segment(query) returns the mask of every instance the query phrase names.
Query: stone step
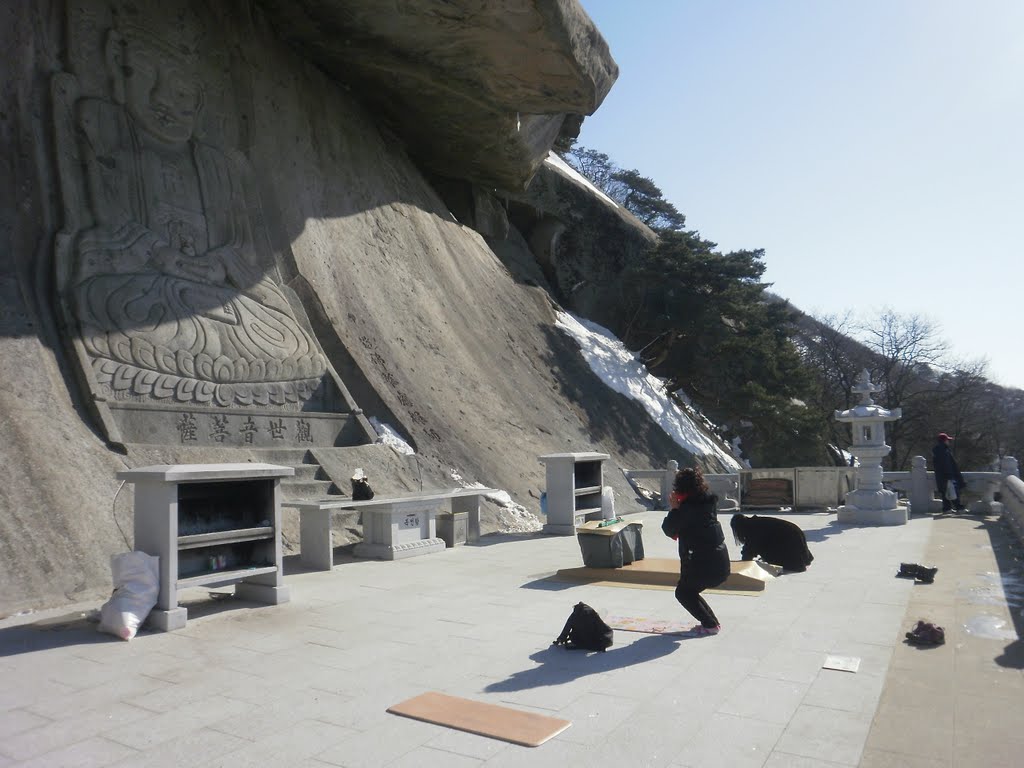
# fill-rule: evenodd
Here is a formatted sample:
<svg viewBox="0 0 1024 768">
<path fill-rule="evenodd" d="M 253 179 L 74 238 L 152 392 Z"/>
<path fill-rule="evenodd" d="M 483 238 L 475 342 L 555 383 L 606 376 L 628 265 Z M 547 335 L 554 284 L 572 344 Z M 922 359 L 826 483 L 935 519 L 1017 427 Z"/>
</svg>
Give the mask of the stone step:
<svg viewBox="0 0 1024 768">
<path fill-rule="evenodd" d="M 340 490 L 331 480 L 297 480 L 289 478 L 283 478 L 280 486 L 282 494 L 287 500 L 298 500 L 303 499 L 312 500 L 342 495 Z"/>
<path fill-rule="evenodd" d="M 265 463 L 277 464 L 296 467 L 306 464 L 316 464 L 316 461 L 309 450 L 305 448 L 272 448 L 270 449 L 264 449 L 254 450 L 253 453 L 259 456 Z"/>
<path fill-rule="evenodd" d="M 254 451 L 261 461 L 292 467 L 295 471 L 295 476 L 281 479 L 282 493 L 287 500 L 310 500 L 322 498 L 348 495 L 349 491 L 347 479 L 343 480 L 346 488 L 341 488 L 333 482 L 331 476 L 318 462 L 312 451 L 301 448 L 273 448 Z"/>
<path fill-rule="evenodd" d="M 288 478 L 288 480 L 301 481 L 324 480 L 330 480 L 319 464 L 304 464 L 294 465 L 288 464 L 294 468 L 295 472 L 294 478 Z"/>
</svg>

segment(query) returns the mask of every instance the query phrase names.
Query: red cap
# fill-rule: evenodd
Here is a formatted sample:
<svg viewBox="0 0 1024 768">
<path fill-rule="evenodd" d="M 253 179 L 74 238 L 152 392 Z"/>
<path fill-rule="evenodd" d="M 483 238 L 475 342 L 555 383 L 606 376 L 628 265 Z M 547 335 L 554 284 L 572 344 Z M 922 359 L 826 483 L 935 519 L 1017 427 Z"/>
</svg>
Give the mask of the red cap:
<svg viewBox="0 0 1024 768">
<path fill-rule="evenodd" d="M 937 435 L 937 440 L 946 442 L 954 439 L 947 434 L 943 432 Z"/>
</svg>

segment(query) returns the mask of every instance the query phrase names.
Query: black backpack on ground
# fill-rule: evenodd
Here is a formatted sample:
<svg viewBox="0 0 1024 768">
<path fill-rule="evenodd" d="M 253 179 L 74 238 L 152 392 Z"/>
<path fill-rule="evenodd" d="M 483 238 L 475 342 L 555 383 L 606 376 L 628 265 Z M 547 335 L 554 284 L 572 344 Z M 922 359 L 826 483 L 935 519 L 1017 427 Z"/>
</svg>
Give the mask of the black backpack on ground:
<svg viewBox="0 0 1024 768">
<path fill-rule="evenodd" d="M 613 631 L 601 618 L 593 608 L 581 601 L 575 605 L 560 635 L 553 641 L 553 645 L 562 645 L 571 650 L 584 650 L 604 652 L 613 642 Z"/>
</svg>

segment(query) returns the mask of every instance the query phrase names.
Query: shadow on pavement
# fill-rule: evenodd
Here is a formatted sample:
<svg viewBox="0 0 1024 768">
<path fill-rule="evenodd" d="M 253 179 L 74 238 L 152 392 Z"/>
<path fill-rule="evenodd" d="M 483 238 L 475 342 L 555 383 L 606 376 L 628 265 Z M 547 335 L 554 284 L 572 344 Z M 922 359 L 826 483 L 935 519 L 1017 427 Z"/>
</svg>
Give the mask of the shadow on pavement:
<svg viewBox="0 0 1024 768">
<path fill-rule="evenodd" d="M 1016 669 L 1024 669 L 1024 631 L 1024 547 L 1006 521 L 1001 518 L 981 519 L 979 527 L 985 528 L 990 538 L 992 548 L 999 570 L 999 574 L 1009 613 L 1012 618 L 1013 627 L 1018 638 L 1005 647 L 1003 653 L 994 659 L 997 664 L 1004 667 Z"/>
<path fill-rule="evenodd" d="M 121 639 L 99 630 L 99 605 L 96 609 L 43 618 L 0 629 L 0 658 L 78 645 L 84 646 L 101 643 L 125 643 Z M 204 595 L 179 599 L 179 605 L 187 609 L 189 623 L 230 610 L 263 609 L 271 606 L 238 599 L 230 592 L 211 592 Z M 135 638 L 129 642 L 137 643 L 145 642 L 146 638 L 164 633 L 157 630 L 151 630 L 144 623 Z"/>
<path fill-rule="evenodd" d="M 513 674 L 505 680 L 489 684 L 484 689 L 489 692 L 508 692 L 562 684 L 584 677 L 647 662 L 668 655 L 676 650 L 680 641 L 707 639 L 694 636 L 666 635 L 646 635 L 633 643 L 612 648 L 604 652 L 590 652 L 579 650 L 568 650 L 560 646 L 553 646 L 535 653 L 528 657 L 540 665 Z"/>
</svg>

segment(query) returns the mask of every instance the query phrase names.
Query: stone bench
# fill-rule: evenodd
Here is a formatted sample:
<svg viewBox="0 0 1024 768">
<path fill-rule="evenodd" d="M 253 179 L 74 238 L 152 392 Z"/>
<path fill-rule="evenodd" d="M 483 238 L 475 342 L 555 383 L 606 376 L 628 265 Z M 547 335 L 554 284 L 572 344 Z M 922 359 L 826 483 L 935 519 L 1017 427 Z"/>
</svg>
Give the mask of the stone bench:
<svg viewBox="0 0 1024 768">
<path fill-rule="evenodd" d="M 480 498 L 499 491 L 489 488 L 458 488 L 384 497 L 376 496 L 370 500 L 333 499 L 283 502 L 281 506 L 298 509 L 300 516 L 300 561 L 309 568 L 328 571 L 333 568 L 333 542 L 331 528 L 331 510 L 357 510 L 363 513 L 364 541 L 355 547 L 354 554 L 360 557 L 394 560 L 446 549 L 446 542 L 436 536 L 436 517 L 443 505 L 450 505 L 452 514 L 467 513 L 467 541 L 476 543 L 480 535 Z"/>
</svg>

